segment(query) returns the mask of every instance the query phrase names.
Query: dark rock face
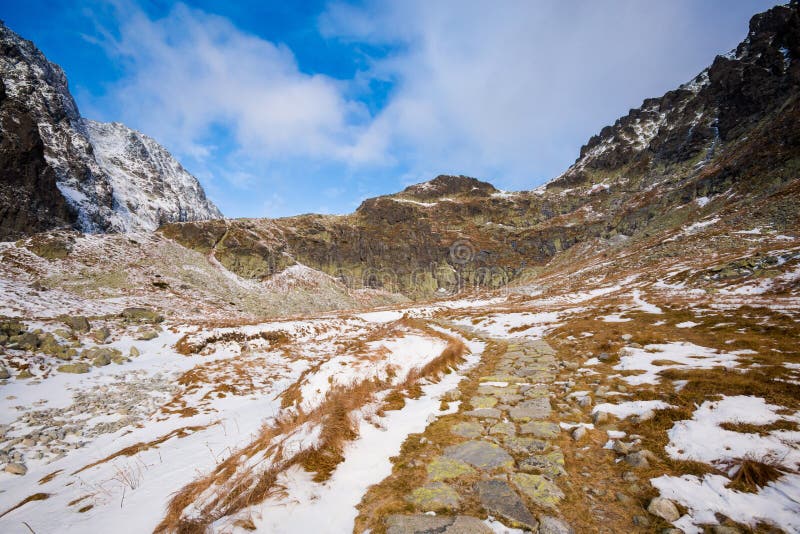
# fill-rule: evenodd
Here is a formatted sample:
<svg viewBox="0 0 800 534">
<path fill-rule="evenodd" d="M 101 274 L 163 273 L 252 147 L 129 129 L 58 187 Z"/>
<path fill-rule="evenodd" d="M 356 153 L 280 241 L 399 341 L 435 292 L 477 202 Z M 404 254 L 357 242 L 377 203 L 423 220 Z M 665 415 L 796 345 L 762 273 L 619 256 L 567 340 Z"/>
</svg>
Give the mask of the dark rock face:
<svg viewBox="0 0 800 534">
<path fill-rule="evenodd" d="M 0 241 L 16 240 L 26 235 L 54 228 L 74 225 L 77 220 L 76 214 L 69 207 L 56 186 L 55 174 L 44 158 L 44 144 L 40 136 L 36 122 L 19 103 L 7 97 L 4 85 L 0 85 Z"/>
<path fill-rule="evenodd" d="M 582 148 L 576 163 L 559 178 L 550 183 L 550 187 L 572 187 L 590 180 L 591 171 L 619 171 L 630 165 L 630 173 L 644 173 L 658 166 L 678 164 L 704 154 L 711 156 L 725 143 L 735 140 L 779 108 L 797 92 L 800 74 L 800 5 L 794 0 L 790 5 L 775 7 L 752 18 L 748 37 L 729 56 L 717 56 L 712 65 L 689 83 L 658 98 L 646 99 L 640 108 L 632 110 L 613 125 L 605 127 Z"/>
</svg>

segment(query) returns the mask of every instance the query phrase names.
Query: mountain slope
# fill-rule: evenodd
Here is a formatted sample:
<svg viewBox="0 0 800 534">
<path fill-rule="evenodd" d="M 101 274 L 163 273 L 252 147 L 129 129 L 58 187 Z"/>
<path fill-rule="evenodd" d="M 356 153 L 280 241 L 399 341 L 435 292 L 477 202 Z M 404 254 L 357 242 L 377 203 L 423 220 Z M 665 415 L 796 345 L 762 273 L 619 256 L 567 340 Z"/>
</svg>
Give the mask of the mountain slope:
<svg viewBox="0 0 800 534">
<path fill-rule="evenodd" d="M 0 240 L 14 239 L 40 231 L 67 226 L 87 232 L 152 230 L 163 222 L 205 219 L 221 216 L 217 208 L 206 199 L 201 187 L 165 150 L 150 139 L 117 124 L 103 125 L 82 119 L 68 88 L 66 77 L 60 67 L 48 61 L 32 42 L 25 40 L 0 23 L 0 152 L 2 175 L 0 203 Z"/>
<path fill-rule="evenodd" d="M 716 212 L 749 213 L 748 206 L 772 194 L 796 200 L 794 170 L 800 163 L 800 110 L 798 84 L 800 80 L 800 6 L 794 2 L 752 17 L 748 36 L 732 55 L 721 56 L 693 81 L 660 97 L 648 100 L 586 143 L 577 161 L 564 174 L 537 190 L 517 193 L 500 192 L 487 183 L 465 177 L 443 176 L 396 194 L 365 200 L 354 214 L 343 216 L 302 216 L 268 221 L 249 220 L 165 226 L 163 233 L 192 248 L 214 248 L 222 264 L 245 277 L 266 278 L 295 261 L 362 285 L 392 289 L 414 297 L 427 297 L 456 288 L 495 287 L 533 275 L 561 252 L 581 243 L 613 244 L 632 238 L 668 233 Z M 762 213 L 764 224 L 782 232 L 792 230 L 798 222 L 797 203 L 787 199 L 781 210 Z"/>
</svg>

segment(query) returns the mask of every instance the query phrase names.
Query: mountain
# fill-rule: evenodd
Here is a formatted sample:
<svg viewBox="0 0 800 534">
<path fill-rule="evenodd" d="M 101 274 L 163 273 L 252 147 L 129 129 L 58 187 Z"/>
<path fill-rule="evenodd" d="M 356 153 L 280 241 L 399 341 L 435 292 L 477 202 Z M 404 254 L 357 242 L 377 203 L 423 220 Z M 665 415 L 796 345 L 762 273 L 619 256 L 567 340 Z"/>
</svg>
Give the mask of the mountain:
<svg viewBox="0 0 800 534">
<path fill-rule="evenodd" d="M 24 40 L 0 22 L 0 173 L 0 239 L 8 240 L 55 228 L 70 227 L 86 232 L 153 230 L 165 222 L 198 220 L 221 217 L 221 213 L 206 197 L 199 183 L 166 150 L 151 139 L 118 123 L 102 124 L 82 118 L 69 91 L 66 77 L 60 67 L 48 61 L 32 42 Z"/>
<path fill-rule="evenodd" d="M 354 214 L 342 216 L 307 215 L 274 220 L 217 221 L 166 225 L 161 232 L 186 246 L 214 254 L 227 269 L 247 278 L 266 278 L 295 261 L 349 281 L 397 291 L 413 297 L 426 297 L 458 287 L 498 287 L 538 272 L 558 254 L 578 244 L 591 242 L 606 246 L 671 231 L 714 214 L 759 221 L 779 231 L 790 231 L 798 227 L 797 168 L 800 162 L 800 106 L 797 87 L 800 82 L 800 8 L 796 2 L 752 17 L 747 38 L 733 52 L 719 57 L 696 78 L 661 97 L 650 99 L 590 139 L 568 171 L 534 191 L 513 193 L 498 191 L 488 183 L 461 176 L 441 176 L 396 194 L 365 200 Z"/>
</svg>

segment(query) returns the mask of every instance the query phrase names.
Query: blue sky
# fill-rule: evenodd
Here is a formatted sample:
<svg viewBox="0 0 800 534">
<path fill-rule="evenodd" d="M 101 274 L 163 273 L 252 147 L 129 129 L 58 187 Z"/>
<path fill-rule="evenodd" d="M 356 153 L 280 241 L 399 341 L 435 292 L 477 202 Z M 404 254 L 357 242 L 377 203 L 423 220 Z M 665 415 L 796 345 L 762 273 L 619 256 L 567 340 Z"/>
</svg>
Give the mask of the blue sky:
<svg viewBox="0 0 800 534">
<path fill-rule="evenodd" d="M 660 95 L 686 81 L 745 37 L 750 16 L 776 3 L 763 0 L 632 0 L 442 1 L 412 0 L 377 2 L 267 1 L 151 1 L 0 0 L 0 17 L 23 37 L 33 40 L 51 60 L 63 66 L 82 114 L 97 120 L 122 122 L 161 141 L 202 183 L 210 197 L 228 217 L 277 217 L 307 212 L 348 213 L 366 197 L 390 193 L 442 173 L 473 175 L 508 190 L 531 189 L 560 174 L 571 164 L 588 138 L 648 97 Z"/>
</svg>

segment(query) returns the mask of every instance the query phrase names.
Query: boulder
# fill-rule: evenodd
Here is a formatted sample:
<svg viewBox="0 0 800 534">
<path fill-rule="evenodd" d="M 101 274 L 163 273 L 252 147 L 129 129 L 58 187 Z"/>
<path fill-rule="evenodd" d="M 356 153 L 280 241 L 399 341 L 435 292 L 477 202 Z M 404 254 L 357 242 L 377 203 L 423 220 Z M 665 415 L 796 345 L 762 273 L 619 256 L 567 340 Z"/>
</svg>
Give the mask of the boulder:
<svg viewBox="0 0 800 534">
<path fill-rule="evenodd" d="M 91 324 L 85 316 L 77 315 L 73 316 L 63 315 L 60 319 L 63 323 L 69 327 L 72 331 L 76 332 L 85 333 L 89 332 L 91 328 Z"/>
<path fill-rule="evenodd" d="M 647 509 L 648 512 L 669 522 L 673 522 L 680 518 L 680 513 L 674 503 L 667 499 L 660 497 L 656 497 L 651 500 Z"/>
<path fill-rule="evenodd" d="M 91 334 L 93 339 L 99 343 L 104 343 L 111 336 L 110 331 L 106 326 L 94 330 Z"/>
<path fill-rule="evenodd" d="M 164 321 L 164 317 L 157 312 L 148 308 L 138 307 L 129 307 L 124 309 L 123 309 L 121 314 L 123 318 L 130 322 L 156 324 Z"/>
<path fill-rule="evenodd" d="M 73 362 L 73 363 L 61 365 L 57 367 L 58 372 L 79 374 L 90 372 L 90 365 L 84 362 Z"/>
<path fill-rule="evenodd" d="M 25 475 L 27 472 L 27 468 L 24 464 L 13 462 L 5 465 L 5 472 L 16 475 Z"/>
</svg>

